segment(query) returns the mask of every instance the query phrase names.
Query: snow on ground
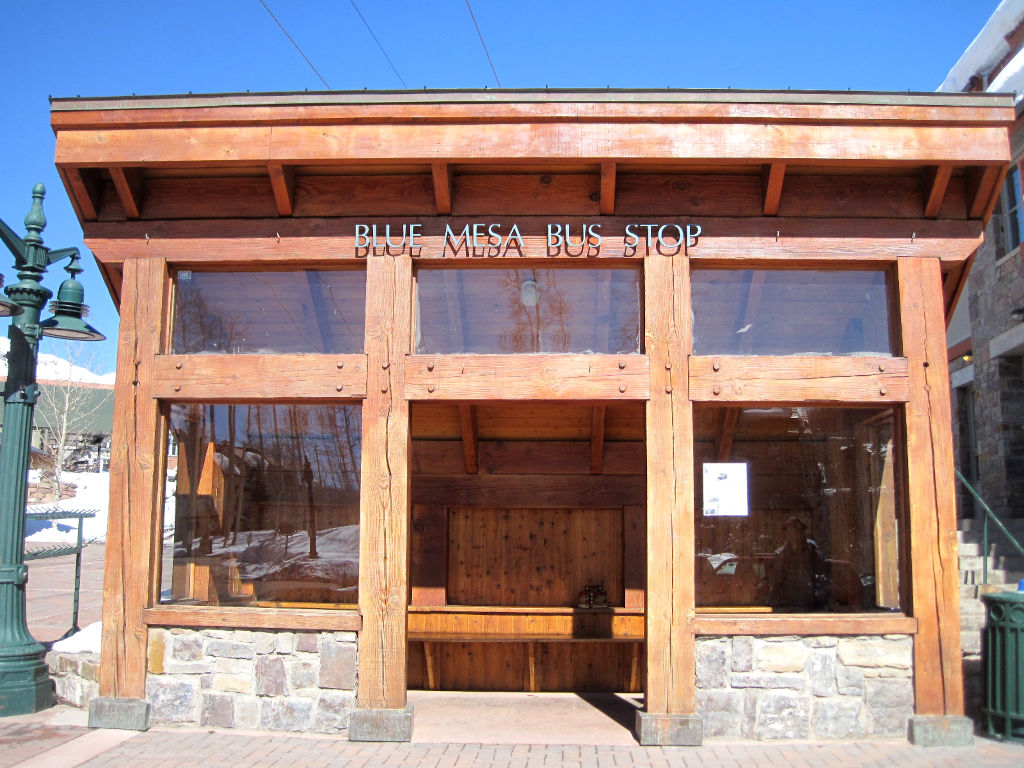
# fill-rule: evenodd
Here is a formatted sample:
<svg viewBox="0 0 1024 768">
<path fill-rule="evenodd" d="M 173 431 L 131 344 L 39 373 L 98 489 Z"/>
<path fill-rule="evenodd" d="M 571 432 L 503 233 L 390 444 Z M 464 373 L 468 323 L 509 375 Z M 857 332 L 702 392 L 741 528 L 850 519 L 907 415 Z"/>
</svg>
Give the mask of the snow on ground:
<svg viewBox="0 0 1024 768">
<path fill-rule="evenodd" d="M 61 482 L 76 485 L 77 489 L 75 497 L 61 501 L 58 506 L 61 511 L 96 511 L 95 518 L 85 518 L 83 526 L 83 534 L 85 541 L 104 540 L 106 535 L 109 500 L 109 473 L 85 473 L 63 472 Z M 26 542 L 64 542 L 75 543 L 77 539 L 77 521 L 73 520 L 52 521 L 50 526 L 38 531 L 25 539 Z M 31 505 L 27 508 L 27 512 L 49 512 L 54 510 L 54 503 Z"/>
<path fill-rule="evenodd" d="M 63 640 L 53 643 L 52 650 L 67 653 L 92 653 L 99 654 L 101 649 L 101 622 L 96 622 L 86 626 L 77 633 Z"/>
</svg>

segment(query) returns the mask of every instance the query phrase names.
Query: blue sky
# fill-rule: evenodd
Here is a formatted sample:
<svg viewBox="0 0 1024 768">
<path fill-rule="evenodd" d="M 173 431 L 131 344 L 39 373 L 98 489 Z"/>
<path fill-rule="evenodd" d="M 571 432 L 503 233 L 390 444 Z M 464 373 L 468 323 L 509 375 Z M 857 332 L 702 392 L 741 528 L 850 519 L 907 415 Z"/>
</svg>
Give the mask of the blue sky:
<svg viewBox="0 0 1024 768">
<path fill-rule="evenodd" d="M 647 2 L 470 0 L 502 87 L 712 88 L 934 91 L 997 6 L 996 0 L 768 0 Z M 53 166 L 54 138 L 49 126 L 48 96 L 325 90 L 321 82 L 257 0 L 175 0 L 159 3 L 142 0 L 40 0 L 4 3 L 0 13 L 4 42 L 0 64 L 0 88 L 7 115 L 0 126 L 0 216 L 21 235 L 33 184 L 40 180 L 47 186 L 45 243 L 52 248 L 82 246 L 80 228 Z M 333 90 L 497 87 L 464 0 L 355 0 L 398 72 L 397 76 L 348 0 L 264 0 Z M 102 374 L 115 368 L 117 315 L 90 256 L 83 276 L 92 322 L 110 338 L 98 349 L 92 367 Z M 3 251 L 0 266 L 8 284 L 15 281 L 12 258 Z M 65 273 L 54 266 L 45 283 L 54 293 Z"/>
</svg>

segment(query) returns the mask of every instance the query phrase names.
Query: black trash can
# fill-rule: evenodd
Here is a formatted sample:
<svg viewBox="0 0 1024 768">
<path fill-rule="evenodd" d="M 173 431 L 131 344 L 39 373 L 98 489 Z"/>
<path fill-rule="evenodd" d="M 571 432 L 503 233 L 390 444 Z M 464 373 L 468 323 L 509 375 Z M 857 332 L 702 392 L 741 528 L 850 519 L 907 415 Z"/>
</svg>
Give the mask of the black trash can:
<svg viewBox="0 0 1024 768">
<path fill-rule="evenodd" d="M 982 650 L 983 699 L 982 708 L 986 730 L 991 735 L 1014 741 L 1024 741 L 1024 592 L 994 592 L 980 596 L 986 606 L 987 620 L 983 635 Z"/>
</svg>

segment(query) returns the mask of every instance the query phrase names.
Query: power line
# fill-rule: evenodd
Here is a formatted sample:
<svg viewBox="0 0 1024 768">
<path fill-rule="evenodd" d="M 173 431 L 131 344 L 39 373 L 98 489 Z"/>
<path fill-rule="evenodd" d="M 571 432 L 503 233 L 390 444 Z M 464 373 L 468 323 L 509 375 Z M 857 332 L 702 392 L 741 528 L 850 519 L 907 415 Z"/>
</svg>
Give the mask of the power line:
<svg viewBox="0 0 1024 768">
<path fill-rule="evenodd" d="M 371 36 L 384 56 L 404 88 L 408 88 L 407 84 L 401 76 L 391 59 L 356 4 L 354 0 L 349 1 L 357 13 Z"/>
<path fill-rule="evenodd" d="M 289 40 L 312 70 L 328 90 L 332 90 L 327 82 L 315 67 L 307 56 L 266 4 L 263 0 L 258 0 L 270 16 Z"/>
<path fill-rule="evenodd" d="M 486 57 L 489 63 L 498 86 L 500 88 L 502 87 L 492 60 L 490 56 L 481 31 L 477 22 L 469 1 L 470 0 L 465 0 L 467 8 L 477 32 L 482 46 L 484 50 Z"/>
</svg>

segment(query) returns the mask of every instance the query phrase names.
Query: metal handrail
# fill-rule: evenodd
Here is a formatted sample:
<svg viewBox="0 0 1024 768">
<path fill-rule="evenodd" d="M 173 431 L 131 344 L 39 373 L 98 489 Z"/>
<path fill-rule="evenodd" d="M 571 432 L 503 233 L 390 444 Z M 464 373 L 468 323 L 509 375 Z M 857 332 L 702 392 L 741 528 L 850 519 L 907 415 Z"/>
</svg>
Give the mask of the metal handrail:
<svg viewBox="0 0 1024 768">
<path fill-rule="evenodd" d="M 989 549 L 988 526 L 990 518 L 1004 535 L 1022 556 L 1024 556 L 1024 548 L 1021 544 L 1006 527 L 995 512 L 989 507 L 979 494 L 958 469 L 954 469 L 955 474 L 958 479 L 981 506 L 985 513 L 983 520 L 983 584 L 988 585 L 988 569 Z"/>
</svg>

